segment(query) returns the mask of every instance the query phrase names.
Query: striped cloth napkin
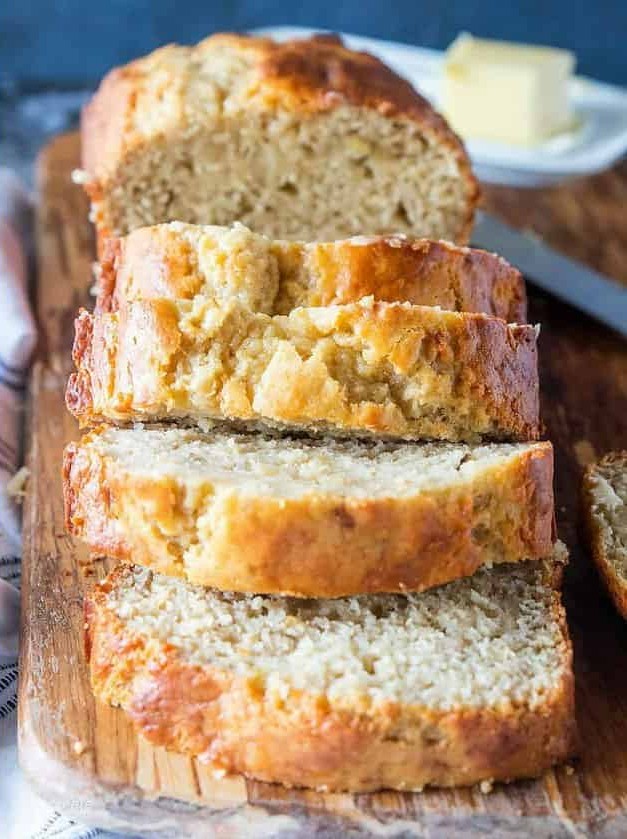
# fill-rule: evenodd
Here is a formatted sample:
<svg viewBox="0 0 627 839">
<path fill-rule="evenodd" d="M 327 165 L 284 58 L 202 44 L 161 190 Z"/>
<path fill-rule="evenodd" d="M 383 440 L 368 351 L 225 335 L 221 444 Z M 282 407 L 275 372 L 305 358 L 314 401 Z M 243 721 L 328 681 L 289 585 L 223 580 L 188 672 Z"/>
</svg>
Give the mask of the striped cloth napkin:
<svg viewBox="0 0 627 839">
<path fill-rule="evenodd" d="M 20 492 L 20 473 L 16 477 L 21 460 L 24 392 L 27 370 L 36 342 L 36 327 L 29 305 L 27 284 L 28 270 L 26 249 L 23 244 L 27 239 L 31 210 L 30 199 L 14 174 L 7 170 L 0 170 L 0 312 L 2 317 L 0 332 L 0 656 L 2 660 L 0 682 L 0 717 L 4 717 L 16 702 L 12 692 L 6 696 L 17 677 L 13 662 L 17 652 L 17 639 L 18 601 L 16 589 L 11 585 L 19 582 L 20 528 L 16 499 Z"/>
<path fill-rule="evenodd" d="M 26 475 L 20 468 L 23 458 L 24 401 L 27 371 L 37 340 L 36 324 L 30 309 L 28 291 L 29 245 L 31 241 L 32 200 L 15 175 L 7 169 L 0 169 L 0 836 L 4 839 L 102 839 L 115 836 L 105 831 L 80 825 L 70 821 L 36 796 L 23 777 L 17 765 L 17 655 L 21 542 L 20 531 L 19 501 Z"/>
</svg>

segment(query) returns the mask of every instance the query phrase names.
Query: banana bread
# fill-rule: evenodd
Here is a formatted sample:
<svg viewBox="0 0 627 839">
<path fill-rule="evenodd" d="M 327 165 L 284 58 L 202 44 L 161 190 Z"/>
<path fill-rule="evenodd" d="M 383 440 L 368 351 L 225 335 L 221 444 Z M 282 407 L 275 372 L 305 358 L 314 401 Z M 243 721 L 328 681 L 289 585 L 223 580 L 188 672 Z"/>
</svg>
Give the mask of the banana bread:
<svg viewBox="0 0 627 839">
<path fill-rule="evenodd" d="M 192 223 L 229 224 L 238 219 L 256 231 L 280 238 L 333 239 L 359 234 L 403 233 L 462 242 L 468 241 L 479 190 L 462 144 L 440 115 L 407 83 L 374 57 L 346 49 L 338 38 L 321 37 L 278 44 L 268 39 L 219 33 L 193 47 L 169 45 L 108 74 L 82 115 L 82 179 L 90 197 L 100 240 L 106 234 L 122 235 L 137 227 L 174 220 Z"/>
<path fill-rule="evenodd" d="M 384 788 L 415 790 L 427 785 L 448 786 L 535 776 L 571 755 L 575 733 L 572 656 L 563 609 L 556 586 L 560 573 L 556 563 L 532 562 L 493 568 L 418 595 L 374 595 L 336 600 L 306 600 L 267 596 L 220 593 L 131 566 L 121 566 L 92 592 L 86 603 L 87 646 L 94 694 L 101 700 L 122 707 L 150 742 L 199 757 L 220 773 L 236 773 L 284 785 L 363 792 Z"/>
<path fill-rule="evenodd" d="M 64 494 L 67 531 L 84 539 L 93 550 L 201 584 L 225 590 L 317 597 L 425 589 L 472 573 L 482 565 L 548 556 L 552 548 L 553 497 L 552 488 L 552 448 L 549 443 L 470 446 L 442 443 L 422 445 L 298 439 L 202 432 L 168 427 L 124 429 L 104 427 L 67 446 L 64 461 Z"/>
<path fill-rule="evenodd" d="M 586 470 L 583 483 L 583 502 L 590 538 L 592 555 L 603 580 L 617 609 L 623 617 L 627 620 L 627 452 L 616 452 L 606 455 L 600 462 L 590 465 Z"/>
<path fill-rule="evenodd" d="M 531 326 L 506 325 L 502 320 L 478 314 L 458 313 L 400 303 L 382 303 L 366 298 L 355 304 L 295 309 L 285 316 L 255 312 L 235 298 L 219 308 L 200 296 L 190 300 L 131 300 L 115 312 L 79 313 L 73 354 L 77 369 L 68 383 L 67 405 L 84 426 L 102 420 L 115 422 L 173 420 L 197 424 L 205 419 L 239 420 L 250 428 L 269 427 L 349 435 L 458 440 L 496 439 L 533 440 L 539 435 L 536 330 Z"/>
<path fill-rule="evenodd" d="M 432 306 L 453 311 L 480 312 L 517 323 L 526 323 L 526 294 L 521 273 L 497 255 L 444 242 L 403 237 L 360 237 L 332 242 L 305 243 L 271 239 L 254 233 L 239 223 L 230 228 L 191 225 L 175 222 L 132 231 L 127 237 L 109 239 L 103 252 L 97 308 L 113 312 L 125 301 L 136 299 L 191 299 L 200 295 L 219 306 L 233 297 L 266 314 L 285 314 L 297 307 L 351 303 L 369 295 L 378 300 Z"/>
</svg>

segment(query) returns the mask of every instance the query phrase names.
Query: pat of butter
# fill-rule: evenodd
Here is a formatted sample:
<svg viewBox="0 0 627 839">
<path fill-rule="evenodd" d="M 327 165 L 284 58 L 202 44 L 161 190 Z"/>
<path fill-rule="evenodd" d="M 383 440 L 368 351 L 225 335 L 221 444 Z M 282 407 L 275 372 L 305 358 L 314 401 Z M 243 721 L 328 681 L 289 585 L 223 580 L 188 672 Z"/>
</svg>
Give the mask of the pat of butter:
<svg viewBox="0 0 627 839">
<path fill-rule="evenodd" d="M 446 53 L 443 98 L 444 112 L 455 130 L 464 138 L 479 138 L 519 145 L 535 145 L 558 133 L 572 129 L 574 122 L 568 99 L 568 81 L 574 69 L 575 59 L 571 52 L 565 50 L 478 39 L 463 33 L 451 45 Z"/>
</svg>

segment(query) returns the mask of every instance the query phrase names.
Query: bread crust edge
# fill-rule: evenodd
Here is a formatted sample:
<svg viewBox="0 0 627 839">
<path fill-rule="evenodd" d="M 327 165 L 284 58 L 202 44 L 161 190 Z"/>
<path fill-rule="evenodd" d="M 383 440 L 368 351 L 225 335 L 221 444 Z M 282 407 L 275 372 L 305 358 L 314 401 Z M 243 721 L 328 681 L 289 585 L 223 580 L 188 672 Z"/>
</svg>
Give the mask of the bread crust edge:
<svg viewBox="0 0 627 839">
<path fill-rule="evenodd" d="M 295 499 L 233 492 L 216 497 L 210 480 L 194 486 L 194 510 L 185 501 L 185 480 L 172 477 L 147 478 L 129 473 L 91 444 L 100 434 L 97 430 L 65 448 L 63 482 L 66 529 L 97 553 L 151 568 L 158 572 L 222 590 L 286 594 L 302 597 L 332 597 L 383 592 L 421 591 L 471 574 L 487 563 L 542 558 L 551 553 L 553 541 L 553 451 L 550 443 L 539 443 L 502 464 L 487 469 L 473 480 L 434 491 L 401 498 L 349 498 L 312 492 Z M 191 555 L 184 550 L 186 542 L 194 545 Z M 488 536 L 476 537 L 488 527 L 492 529 Z"/>
<path fill-rule="evenodd" d="M 323 306 L 353 303 L 366 296 L 385 302 L 403 302 L 461 312 L 480 313 L 500 318 L 509 323 L 527 323 L 527 303 L 524 281 L 520 272 L 500 256 L 484 250 L 454 245 L 446 241 L 394 236 L 369 236 L 357 244 L 351 239 L 310 243 L 269 240 L 269 248 L 281 272 L 288 264 L 290 271 L 306 275 L 307 281 L 301 295 L 291 301 L 296 306 Z M 136 230 L 124 237 L 112 237 L 104 243 L 96 309 L 100 311 L 114 311 L 132 299 L 191 299 L 200 293 L 211 296 L 211 277 L 204 277 L 200 267 L 197 243 L 192 244 L 184 233 L 166 223 Z M 185 225 L 193 230 L 201 231 L 202 227 Z M 276 292 L 282 303 L 282 287 Z M 205 293 L 203 286 L 206 281 L 210 286 Z"/>
<path fill-rule="evenodd" d="M 281 103 L 294 113 L 324 112 L 344 104 L 371 109 L 389 117 L 411 120 L 431 139 L 442 144 L 453 155 L 466 191 L 466 211 L 455 241 L 467 243 L 472 231 L 475 210 L 480 200 L 480 188 L 463 144 L 444 119 L 412 86 L 375 57 L 365 53 L 356 53 L 345 48 L 340 39 L 321 37 L 278 43 L 268 39 L 224 33 L 208 37 L 189 52 L 215 42 L 233 49 L 256 52 L 257 87 L 267 108 L 272 108 Z M 114 68 L 104 78 L 92 99 L 83 107 L 81 122 L 82 165 L 90 177 L 84 187 L 93 203 L 102 201 L 109 182 L 114 179 L 117 166 L 144 141 L 133 128 L 133 114 L 144 84 L 144 63 L 152 54 L 123 66 Z M 96 219 L 99 244 L 108 234 L 105 219 Z M 177 47 L 170 45 L 159 50 L 164 55 Z"/>
<path fill-rule="evenodd" d="M 627 621 L 627 586 L 622 583 L 609 558 L 603 540 L 602 531 L 593 509 L 594 502 L 592 482 L 593 476 L 598 466 L 607 462 L 622 461 L 627 467 L 627 451 L 609 453 L 598 462 L 588 465 L 584 472 L 581 489 L 581 495 L 585 527 L 587 534 L 591 556 L 601 579 L 616 609 L 623 618 Z"/>
<path fill-rule="evenodd" d="M 85 614 L 86 640 L 93 689 L 98 699 L 123 708 L 138 729 L 151 743 L 196 756 L 220 773 L 236 773 L 265 781 L 332 791 L 367 792 L 382 788 L 418 790 L 426 786 L 464 786 L 484 781 L 505 781 L 538 776 L 552 765 L 572 757 L 576 744 L 572 650 L 558 591 L 554 591 L 553 616 L 560 627 L 564 644 L 564 676 L 541 708 L 510 707 L 483 709 L 461 708 L 448 712 L 391 703 L 372 709 L 357 699 L 352 707 L 334 707 L 325 697 L 301 692 L 282 702 L 267 702 L 258 684 L 212 667 L 201 667 L 184 661 L 172 646 L 128 632 L 121 620 L 106 605 L 106 594 L 127 572 L 118 568 L 87 597 Z"/>
<path fill-rule="evenodd" d="M 511 440 L 536 440 L 540 437 L 537 333 L 531 325 L 508 325 L 500 319 L 478 314 L 446 312 L 398 303 L 373 302 L 367 306 L 360 302 L 326 309 L 332 320 L 328 328 L 344 328 L 371 350 L 378 365 L 385 357 L 402 376 L 421 360 L 424 370 L 456 382 L 456 392 L 447 407 L 448 417 L 407 417 L 393 399 L 376 402 L 343 398 L 341 382 L 330 376 L 326 365 L 315 361 L 311 368 L 298 355 L 293 334 L 286 332 L 279 345 L 284 352 L 274 352 L 259 380 L 265 384 L 255 392 L 254 407 L 247 392 L 253 381 L 226 376 L 217 407 L 190 407 L 168 416 L 181 422 L 199 417 L 263 423 L 276 427 L 288 426 L 368 437 L 372 432 L 402 439 L 443 439 L 452 441 L 484 439 Z M 120 312 L 78 313 L 73 357 L 78 371 L 70 375 L 65 403 L 83 427 L 105 420 L 110 422 L 159 421 L 167 417 L 167 393 L 157 371 L 176 368 L 177 356 L 202 344 L 202 332 L 184 342 L 174 300 L 132 300 Z M 117 368 L 126 369 L 133 382 L 131 390 L 120 393 L 115 372 Z M 482 408 L 474 418 L 461 420 L 456 406 L 461 403 Z M 302 318 L 308 309 L 294 311 Z M 289 365 L 285 360 L 285 352 L 290 352 Z M 444 373 L 437 367 L 443 359 Z M 253 313 L 250 318 L 268 318 Z"/>
</svg>

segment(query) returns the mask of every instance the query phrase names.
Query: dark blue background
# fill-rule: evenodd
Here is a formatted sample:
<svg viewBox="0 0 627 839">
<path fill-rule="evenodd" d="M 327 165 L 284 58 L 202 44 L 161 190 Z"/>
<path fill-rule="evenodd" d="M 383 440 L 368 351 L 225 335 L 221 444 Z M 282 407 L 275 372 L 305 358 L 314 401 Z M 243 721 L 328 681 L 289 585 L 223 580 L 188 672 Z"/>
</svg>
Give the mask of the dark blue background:
<svg viewBox="0 0 627 839">
<path fill-rule="evenodd" d="M 4 82 L 17 81 L 30 87 L 54 85 L 73 86 L 93 83 L 112 65 L 119 64 L 171 40 L 190 44 L 214 30 L 239 30 L 265 25 L 291 24 L 336 29 L 443 49 L 461 29 L 473 34 L 568 47 L 577 52 L 579 73 L 627 85 L 627 0 L 426 0 L 390 0 L 381 3 L 364 0 L 311 0 L 305 3 L 285 0 L 262 2 L 251 0 L 194 0 L 126 0 L 0 0 L 0 73 Z"/>
</svg>

